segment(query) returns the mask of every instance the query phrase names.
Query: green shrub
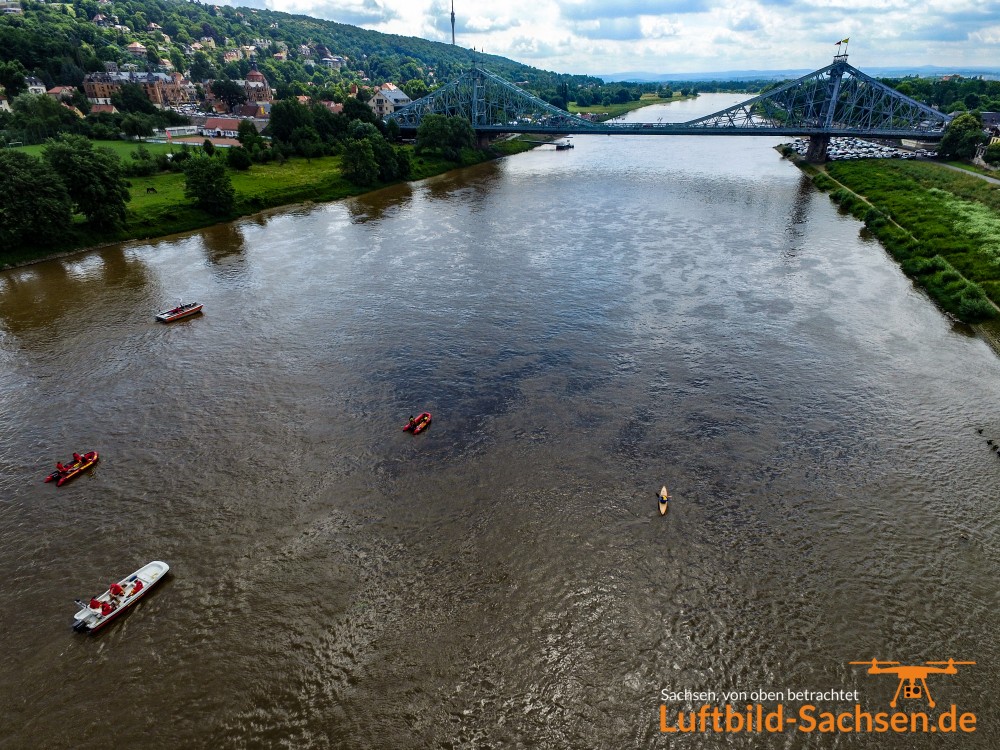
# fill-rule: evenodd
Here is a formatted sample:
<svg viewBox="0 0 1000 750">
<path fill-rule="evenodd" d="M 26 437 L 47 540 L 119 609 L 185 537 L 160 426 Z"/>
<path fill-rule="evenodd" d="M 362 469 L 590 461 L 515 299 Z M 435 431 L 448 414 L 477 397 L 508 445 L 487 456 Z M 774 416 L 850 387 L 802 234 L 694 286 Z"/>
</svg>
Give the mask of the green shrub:
<svg viewBox="0 0 1000 750">
<path fill-rule="evenodd" d="M 823 173 L 817 173 L 811 178 L 816 188 L 824 192 L 827 192 L 833 189 L 836 184 L 829 176 Z"/>
<path fill-rule="evenodd" d="M 235 170 L 242 171 L 249 170 L 252 164 L 252 159 L 250 153 L 245 149 L 241 147 L 233 147 L 228 149 L 227 158 L 227 163 L 229 167 Z"/>
</svg>

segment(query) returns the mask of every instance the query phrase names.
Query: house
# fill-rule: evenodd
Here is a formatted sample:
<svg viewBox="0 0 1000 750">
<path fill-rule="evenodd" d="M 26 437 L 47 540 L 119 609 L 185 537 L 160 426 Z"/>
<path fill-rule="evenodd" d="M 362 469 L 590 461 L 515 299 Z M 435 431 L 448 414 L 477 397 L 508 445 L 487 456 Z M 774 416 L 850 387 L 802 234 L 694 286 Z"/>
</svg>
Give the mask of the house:
<svg viewBox="0 0 1000 750">
<path fill-rule="evenodd" d="M 56 86 L 46 92 L 47 95 L 61 101 L 67 101 L 72 99 L 77 89 L 71 86 Z"/>
<path fill-rule="evenodd" d="M 24 79 L 27 85 L 28 93 L 37 94 L 41 95 L 46 93 L 47 88 L 41 80 L 33 76 L 29 76 Z"/>
<path fill-rule="evenodd" d="M 368 102 L 368 105 L 377 116 L 381 118 L 411 103 L 410 99 L 404 92 L 394 87 L 388 90 L 380 88 Z"/>
<path fill-rule="evenodd" d="M 5 93 L 0 93 L 0 111 L 8 112 L 12 111 L 8 101 Z"/>
<path fill-rule="evenodd" d="M 238 130 L 241 120 L 233 118 L 213 117 L 208 117 L 199 129 L 200 134 L 207 137 L 221 137 L 236 138 L 238 135 Z"/>
<path fill-rule="evenodd" d="M 129 44 L 126 49 L 128 53 L 137 58 L 145 58 L 147 53 L 147 48 L 137 41 Z"/>
<path fill-rule="evenodd" d="M 109 114 L 117 114 L 118 112 L 117 108 L 113 105 L 109 104 L 93 104 L 90 108 L 90 114 L 108 113 Z"/>
<path fill-rule="evenodd" d="M 252 118 L 255 120 L 268 120 L 270 116 L 271 102 L 259 102 L 257 103 L 248 103 L 240 106 L 235 113 L 243 118 Z"/>
<path fill-rule="evenodd" d="M 990 140 L 989 145 L 1000 143 L 1000 112 L 981 112 L 984 131 L 990 136 Z"/>
<path fill-rule="evenodd" d="M 0 15 L 22 15 L 23 13 L 19 0 L 0 0 Z"/>
</svg>

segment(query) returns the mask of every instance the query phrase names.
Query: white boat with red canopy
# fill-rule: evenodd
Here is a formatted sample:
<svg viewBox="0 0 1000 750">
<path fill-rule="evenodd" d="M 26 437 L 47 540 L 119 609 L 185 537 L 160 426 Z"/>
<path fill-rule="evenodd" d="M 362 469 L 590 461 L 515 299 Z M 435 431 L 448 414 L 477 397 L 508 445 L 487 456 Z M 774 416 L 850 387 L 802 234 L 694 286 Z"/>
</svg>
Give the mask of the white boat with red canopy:
<svg viewBox="0 0 1000 750">
<path fill-rule="evenodd" d="M 152 561 L 123 579 L 110 585 L 108 590 L 98 596 L 92 597 L 89 603 L 75 601 L 81 607 L 74 617 L 74 630 L 81 632 L 95 632 L 132 607 L 135 603 L 164 578 L 169 569 L 168 565 L 161 561 Z"/>
</svg>

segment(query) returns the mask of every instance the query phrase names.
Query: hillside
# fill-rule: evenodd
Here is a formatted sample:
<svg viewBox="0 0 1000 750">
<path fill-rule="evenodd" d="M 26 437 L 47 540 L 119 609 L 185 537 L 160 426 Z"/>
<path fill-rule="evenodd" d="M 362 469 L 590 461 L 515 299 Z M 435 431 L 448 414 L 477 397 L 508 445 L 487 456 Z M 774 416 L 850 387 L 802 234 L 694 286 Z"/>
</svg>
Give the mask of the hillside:
<svg viewBox="0 0 1000 750">
<path fill-rule="evenodd" d="M 17 66 L 40 79 L 47 86 L 79 86 L 85 73 L 101 71 L 108 62 L 121 66 L 135 65 L 138 70 L 189 71 L 195 80 L 218 76 L 238 78 L 246 75 L 252 54 L 261 70 L 278 90 L 293 83 L 333 86 L 351 83 L 418 80 L 430 87 L 450 80 L 476 61 L 509 80 L 524 82 L 533 90 L 555 89 L 557 84 L 584 85 L 601 83 L 595 77 L 563 76 L 503 58 L 420 38 L 389 35 L 339 23 L 263 9 L 241 8 L 171 0 L 74 0 L 62 4 L 22 0 L 22 12 L 0 16 L 0 64 Z M 146 56 L 137 58 L 127 48 L 136 41 L 147 49 Z M 339 68 L 321 63 L 324 56 L 336 57 Z M 7 84 L 4 68 L 0 65 L 0 86 Z"/>
</svg>

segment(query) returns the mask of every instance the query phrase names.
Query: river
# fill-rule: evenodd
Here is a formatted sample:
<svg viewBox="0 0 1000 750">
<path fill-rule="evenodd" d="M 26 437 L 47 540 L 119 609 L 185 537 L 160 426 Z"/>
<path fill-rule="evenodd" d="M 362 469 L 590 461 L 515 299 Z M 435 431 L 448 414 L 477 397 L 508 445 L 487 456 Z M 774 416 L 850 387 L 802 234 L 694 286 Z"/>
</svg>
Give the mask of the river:
<svg viewBox="0 0 1000 750">
<path fill-rule="evenodd" d="M 947 320 L 873 241 L 774 149 L 776 138 L 577 136 L 571 151 L 543 149 L 338 203 L 293 207 L 182 236 L 110 247 L 0 273 L 0 593 L 5 666 L 0 675 L 0 748 L 357 748 L 936 747 L 931 736 L 863 734 L 663 735 L 659 716 L 701 704 L 661 700 L 663 691 L 857 690 L 866 710 L 887 711 L 898 681 L 850 661 L 976 661 L 926 681 L 938 704 L 977 714 L 977 731 L 957 739 L 962 747 L 997 747 L 1000 460 L 986 440 L 1000 441 L 1000 361 L 985 343 Z M 70 631 L 74 603 L 155 558 L 170 563 L 171 576 L 104 633 L 89 638 Z M 729 94 L 632 112 L 634 120 L 687 120 L 742 100 Z M 60 488 L 41 482 L 56 461 L 90 448 L 101 452 L 97 468 Z M 204 315 L 167 326 L 152 318 L 179 298 L 204 302 Z M 434 424 L 417 437 L 400 430 L 408 416 L 427 410 Z M 654 493 L 665 483 L 674 497 L 667 517 L 658 516 Z M 851 700 L 817 700 L 820 710 L 848 710 Z M 928 710 L 924 700 L 899 698 L 901 709 Z"/>
</svg>

